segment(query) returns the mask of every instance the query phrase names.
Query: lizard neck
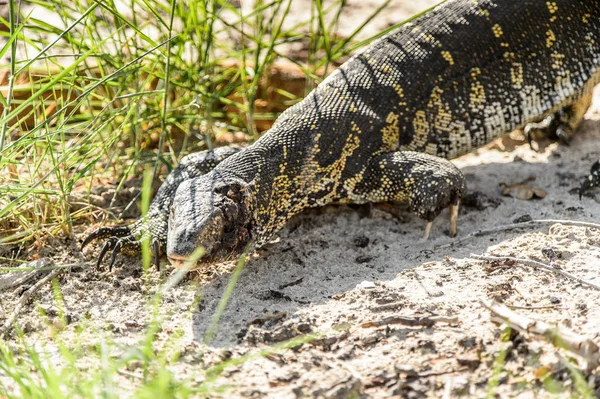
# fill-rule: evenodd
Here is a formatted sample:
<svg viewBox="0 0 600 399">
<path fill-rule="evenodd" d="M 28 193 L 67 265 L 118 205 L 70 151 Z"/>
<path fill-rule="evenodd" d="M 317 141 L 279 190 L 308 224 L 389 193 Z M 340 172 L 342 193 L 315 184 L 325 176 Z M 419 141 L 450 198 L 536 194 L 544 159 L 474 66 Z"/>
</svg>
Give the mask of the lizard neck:
<svg viewBox="0 0 600 399">
<path fill-rule="evenodd" d="M 258 246 L 268 242 L 276 231 L 280 230 L 292 216 L 309 207 L 320 206 L 337 200 L 341 189 L 341 168 L 332 167 L 333 159 L 339 166 L 339 155 L 319 149 L 319 134 L 304 124 L 287 123 L 280 122 L 251 146 L 219 164 L 215 171 L 227 177 L 242 180 L 250 187 L 253 197 L 251 212 L 255 221 L 252 234 Z"/>
</svg>

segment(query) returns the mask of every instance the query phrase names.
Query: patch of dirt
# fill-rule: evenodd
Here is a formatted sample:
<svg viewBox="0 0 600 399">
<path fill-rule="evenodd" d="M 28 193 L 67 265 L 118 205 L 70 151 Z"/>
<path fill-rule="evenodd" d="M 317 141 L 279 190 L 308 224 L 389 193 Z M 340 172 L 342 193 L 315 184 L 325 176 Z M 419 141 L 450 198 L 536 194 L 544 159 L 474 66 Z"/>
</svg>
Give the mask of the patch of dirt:
<svg viewBox="0 0 600 399">
<path fill-rule="evenodd" d="M 597 265 L 600 258 L 600 231 L 589 228 L 554 224 L 500 232 L 470 239 L 451 247 L 435 248 L 455 241 L 447 237 L 448 221 L 447 210 L 435 222 L 430 241 L 420 241 L 424 223 L 406 211 L 403 222 L 376 207 L 369 218 L 353 208 L 341 206 L 309 211 L 293 219 L 280 234 L 279 241 L 254 254 L 242 272 L 211 343 L 203 343 L 235 265 L 221 264 L 191 275 L 164 294 L 160 308 L 163 324 L 156 343 L 165 346 L 177 331 L 183 334 L 179 345 L 185 350 L 175 369 L 182 377 L 196 375 L 225 359 L 238 357 L 293 338 L 307 338 L 303 345 L 228 367 L 215 384 L 230 387 L 222 397 L 392 397 L 483 397 L 492 379 L 497 380 L 499 397 L 549 397 L 545 377 L 565 384 L 564 398 L 572 395 L 571 377 L 556 355 L 556 349 L 544 339 L 527 333 L 503 334 L 503 327 L 491 320 L 490 312 L 480 305 L 479 299 L 493 299 L 514 307 L 515 311 L 529 317 L 567 327 L 600 343 L 600 292 L 575 281 L 523 265 L 472 260 L 471 253 L 524 258 L 552 264 L 583 279 L 599 283 Z M 538 153 L 513 135 L 455 161 L 467 177 L 471 198 L 461 211 L 459 238 L 477 230 L 511 223 L 520 219 L 564 219 L 597 222 L 600 214 L 600 193 L 597 189 L 580 200 L 576 189 L 600 153 L 600 91 L 586 121 L 569 147 L 549 143 Z M 171 269 L 163 264 L 162 270 L 143 273 L 140 260 L 120 256 L 112 272 L 91 265 L 100 250 L 98 245 L 81 253 L 75 240 L 49 239 L 43 250 L 34 247 L 19 255 L 20 259 L 52 257 L 55 264 L 80 264 L 59 278 L 68 322 L 61 335 L 63 341 L 87 340 L 94 343 L 107 330 L 118 344 L 131 345 L 139 342 L 153 315 L 147 299 L 170 277 Z M 47 330 L 60 311 L 48 284 L 39 290 L 39 300 L 28 304 L 16 323 L 31 337 L 52 346 Z M 531 178 L 547 194 L 544 198 L 525 201 L 502 195 L 500 184 L 519 184 Z M 36 282 L 28 281 L 21 287 L 0 292 L 0 324 L 7 320 L 20 294 Z M 442 318 L 429 326 L 379 323 L 389 318 Z M 600 378 L 597 371 L 586 374 L 590 386 L 600 397 Z M 80 239 L 95 226 L 79 226 L 74 235 Z M 495 373 L 495 360 L 506 354 L 503 369 Z M 39 317 L 38 306 L 48 317 Z M 572 356 L 581 367 L 583 360 Z"/>
</svg>

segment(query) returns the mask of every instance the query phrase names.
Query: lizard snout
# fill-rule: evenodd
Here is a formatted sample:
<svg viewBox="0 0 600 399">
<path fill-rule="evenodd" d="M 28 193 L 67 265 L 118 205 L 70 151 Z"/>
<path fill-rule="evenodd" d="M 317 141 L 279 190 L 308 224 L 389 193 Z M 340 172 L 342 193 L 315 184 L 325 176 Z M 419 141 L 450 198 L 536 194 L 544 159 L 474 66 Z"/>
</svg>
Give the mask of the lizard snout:
<svg viewBox="0 0 600 399">
<path fill-rule="evenodd" d="M 208 178 L 199 177 L 182 183 L 178 188 L 171 207 L 168 225 L 167 248 L 167 256 L 175 267 L 180 268 L 194 255 L 198 248 L 203 248 L 203 254 L 196 262 L 198 267 L 204 263 L 227 260 L 239 254 L 252 235 L 249 229 L 249 218 L 245 207 L 243 187 L 239 184 L 227 182 L 215 183 Z"/>
<path fill-rule="evenodd" d="M 209 190 L 202 190 L 201 181 L 190 180 L 183 183 L 178 187 L 169 215 L 167 242 L 167 256 L 175 267 L 181 267 L 195 252 L 199 248 L 204 249 L 202 258 L 209 257 L 217 249 L 224 232 L 224 222 L 222 212 L 218 204 L 218 198 Z"/>
</svg>

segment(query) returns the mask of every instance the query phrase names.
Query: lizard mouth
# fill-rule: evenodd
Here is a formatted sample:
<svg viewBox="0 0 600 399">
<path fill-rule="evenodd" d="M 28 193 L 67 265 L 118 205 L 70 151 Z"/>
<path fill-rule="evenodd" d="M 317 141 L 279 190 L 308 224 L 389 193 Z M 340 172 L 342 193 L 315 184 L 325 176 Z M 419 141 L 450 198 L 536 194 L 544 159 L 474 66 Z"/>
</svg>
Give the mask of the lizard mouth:
<svg viewBox="0 0 600 399">
<path fill-rule="evenodd" d="M 203 256 L 194 262 L 190 262 L 191 258 L 187 256 L 175 255 L 166 256 L 173 267 L 179 270 L 191 271 L 200 269 L 209 264 L 215 263 L 215 259 L 207 256 Z"/>
<path fill-rule="evenodd" d="M 187 263 L 189 259 L 189 258 L 185 256 L 171 255 L 167 257 L 172 266 L 176 268 L 177 269 L 182 269 L 186 268 L 188 270 L 194 270 L 200 267 L 201 265 L 197 262 L 191 263 L 188 268 Z"/>
<path fill-rule="evenodd" d="M 191 271 L 200 269 L 208 265 L 219 263 L 228 262 L 237 259 L 241 252 L 241 249 L 236 248 L 229 251 L 223 250 L 217 251 L 217 253 L 204 255 L 192 262 L 190 256 L 173 254 L 167 255 L 167 258 L 173 267 L 179 270 Z"/>
</svg>

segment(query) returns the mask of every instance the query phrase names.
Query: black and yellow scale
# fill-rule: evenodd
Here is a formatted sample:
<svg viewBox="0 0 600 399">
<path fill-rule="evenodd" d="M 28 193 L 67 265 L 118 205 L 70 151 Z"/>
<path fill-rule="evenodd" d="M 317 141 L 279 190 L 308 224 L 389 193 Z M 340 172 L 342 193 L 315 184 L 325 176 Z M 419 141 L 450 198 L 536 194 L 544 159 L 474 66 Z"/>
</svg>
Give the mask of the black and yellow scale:
<svg viewBox="0 0 600 399">
<path fill-rule="evenodd" d="M 391 32 L 342 65 L 301 102 L 285 111 L 267 133 L 245 150 L 225 148 L 188 155 L 170 175 L 159 190 L 146 217 L 129 227 L 101 228 L 85 239 L 84 245 L 96 238 L 107 238 L 98 262 L 112 248 L 111 266 L 120 250 L 138 252 L 142 236 L 151 240 L 157 255 L 164 247 L 173 265 L 180 266 L 198 246 L 205 249 L 204 263 L 236 256 L 249 242 L 260 247 L 294 215 L 306 208 L 334 203 L 405 202 L 419 216 L 430 222 L 445 208 L 450 207 L 450 235 L 456 234 L 458 206 L 465 189 L 463 174 L 447 160 L 469 152 L 514 129 L 525 129 L 528 134 L 541 130 L 565 139 L 576 129 L 590 105 L 593 87 L 600 82 L 600 0 L 450 0 L 423 16 Z M 592 173 L 584 188 L 598 185 L 599 173 Z"/>
</svg>

